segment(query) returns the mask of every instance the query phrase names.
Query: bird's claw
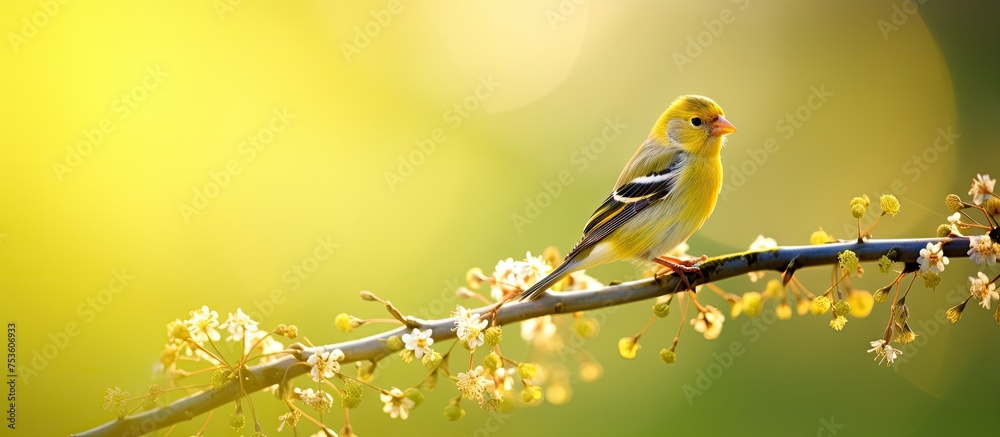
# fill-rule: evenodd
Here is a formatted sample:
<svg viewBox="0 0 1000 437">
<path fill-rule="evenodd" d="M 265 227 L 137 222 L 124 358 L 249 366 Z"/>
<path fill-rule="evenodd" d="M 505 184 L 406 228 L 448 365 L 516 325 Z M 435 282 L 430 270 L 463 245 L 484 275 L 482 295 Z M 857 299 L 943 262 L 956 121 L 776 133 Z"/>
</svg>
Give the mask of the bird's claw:
<svg viewBox="0 0 1000 437">
<path fill-rule="evenodd" d="M 694 290 L 687 278 L 687 273 L 695 273 L 704 278 L 702 270 L 696 265 L 708 259 L 703 255 L 697 258 L 683 259 L 667 256 L 659 256 L 652 261 L 664 267 L 655 273 L 654 277 L 658 279 L 666 274 L 673 273 L 677 275 L 685 286 L 687 290 Z"/>
</svg>

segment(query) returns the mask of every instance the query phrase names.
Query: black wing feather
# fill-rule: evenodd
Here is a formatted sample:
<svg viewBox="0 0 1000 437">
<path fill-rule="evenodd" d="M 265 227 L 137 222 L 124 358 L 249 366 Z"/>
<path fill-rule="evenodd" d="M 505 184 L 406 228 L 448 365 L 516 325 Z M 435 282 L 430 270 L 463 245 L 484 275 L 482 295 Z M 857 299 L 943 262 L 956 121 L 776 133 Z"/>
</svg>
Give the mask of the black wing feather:
<svg viewBox="0 0 1000 437">
<path fill-rule="evenodd" d="M 680 152 L 667 168 L 633 180 L 617 188 L 602 204 L 594 213 L 585 228 L 583 238 L 568 254 L 567 259 L 599 242 L 623 224 L 654 203 L 667 197 L 673 189 L 677 179 L 677 171 L 683 164 L 686 157 Z"/>
</svg>

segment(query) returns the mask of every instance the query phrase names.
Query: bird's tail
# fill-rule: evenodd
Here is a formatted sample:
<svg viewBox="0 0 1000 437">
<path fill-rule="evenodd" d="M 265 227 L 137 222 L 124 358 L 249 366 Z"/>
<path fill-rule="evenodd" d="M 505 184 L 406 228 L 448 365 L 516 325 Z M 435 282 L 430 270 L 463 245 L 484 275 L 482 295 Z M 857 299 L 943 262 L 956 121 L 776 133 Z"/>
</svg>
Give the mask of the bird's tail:
<svg viewBox="0 0 1000 437">
<path fill-rule="evenodd" d="M 533 285 L 527 290 L 522 293 L 520 297 L 520 301 L 528 300 L 532 300 L 540 296 L 546 290 L 556 283 L 564 278 L 574 271 L 577 270 L 580 264 L 571 259 L 567 259 L 562 264 L 549 274 Z"/>
</svg>

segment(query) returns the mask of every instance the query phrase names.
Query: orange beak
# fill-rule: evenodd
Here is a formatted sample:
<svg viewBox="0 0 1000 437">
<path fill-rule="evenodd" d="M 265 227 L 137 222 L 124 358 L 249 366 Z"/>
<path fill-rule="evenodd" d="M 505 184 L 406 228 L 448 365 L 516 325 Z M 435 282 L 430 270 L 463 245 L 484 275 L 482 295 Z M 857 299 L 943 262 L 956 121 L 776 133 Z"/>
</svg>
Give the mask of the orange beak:
<svg viewBox="0 0 1000 437">
<path fill-rule="evenodd" d="M 722 116 L 720 115 L 717 119 L 712 125 L 711 135 L 716 136 L 721 136 L 729 134 L 738 130 L 729 122 Z"/>
</svg>

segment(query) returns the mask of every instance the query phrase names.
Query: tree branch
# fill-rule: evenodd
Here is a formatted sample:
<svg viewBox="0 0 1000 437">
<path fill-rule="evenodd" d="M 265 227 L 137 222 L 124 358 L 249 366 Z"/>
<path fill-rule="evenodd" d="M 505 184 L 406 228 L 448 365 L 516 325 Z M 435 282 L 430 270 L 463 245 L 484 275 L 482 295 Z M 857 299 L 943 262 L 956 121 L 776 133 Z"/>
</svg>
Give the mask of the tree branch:
<svg viewBox="0 0 1000 437">
<path fill-rule="evenodd" d="M 860 261 L 873 261 L 895 249 L 897 262 L 915 262 L 921 250 L 929 243 L 942 242 L 945 255 L 951 257 L 966 257 L 970 241 L 966 238 L 946 239 L 873 240 L 862 243 L 851 242 L 811 246 L 784 247 L 766 251 L 737 253 L 708 259 L 700 265 L 704 276 L 693 274 L 688 278 L 692 286 L 724 279 L 755 271 L 793 272 L 800 268 L 837 264 L 839 252 L 850 250 L 856 253 Z M 570 313 L 626 304 L 680 291 L 683 287 L 677 275 L 670 275 L 657 279 L 645 279 L 594 290 L 557 293 L 548 293 L 533 301 L 505 304 L 497 314 L 497 322 L 503 325 L 551 314 Z M 177 400 L 166 406 L 112 421 L 73 436 L 85 437 L 104 436 L 137 436 L 184 421 L 236 400 L 240 391 L 237 384 L 228 384 L 220 389 L 209 389 Z M 304 348 L 293 356 L 288 356 L 267 364 L 251 367 L 248 378 L 243 384 L 245 393 L 252 393 L 307 372 L 308 366 L 295 364 L 318 352 L 340 349 L 346 354 L 341 363 L 379 359 L 391 353 L 384 342 L 387 338 L 410 331 L 405 326 L 357 340 L 311 348 Z M 435 341 L 454 339 L 453 318 L 419 322 L 423 329 L 432 329 Z M 477 309 L 477 314 L 486 311 L 486 307 Z"/>
</svg>

